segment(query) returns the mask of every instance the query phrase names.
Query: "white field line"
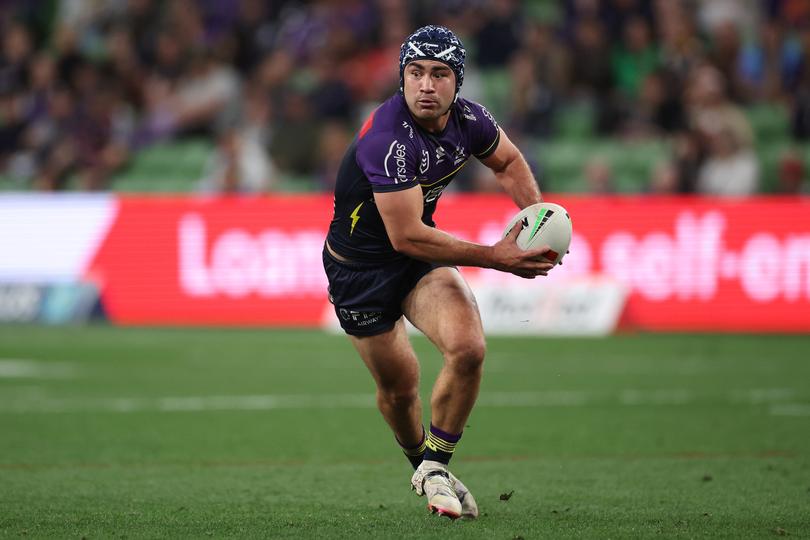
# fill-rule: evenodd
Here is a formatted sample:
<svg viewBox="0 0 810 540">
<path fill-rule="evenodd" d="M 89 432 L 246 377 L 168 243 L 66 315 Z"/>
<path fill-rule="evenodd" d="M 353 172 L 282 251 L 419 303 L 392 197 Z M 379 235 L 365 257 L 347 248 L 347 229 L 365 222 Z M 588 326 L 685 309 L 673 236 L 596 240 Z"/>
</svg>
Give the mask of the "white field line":
<svg viewBox="0 0 810 540">
<path fill-rule="evenodd" d="M 328 409 L 370 409 L 376 406 L 374 394 L 266 394 L 262 395 L 179 396 L 170 397 L 52 398 L 43 395 L 0 398 L 0 413 L 23 413 L 102 412 L 125 413 L 152 412 L 246 411 Z M 646 390 L 628 389 L 617 392 L 594 392 L 574 390 L 523 392 L 487 392 L 480 395 L 476 406 L 482 408 L 582 407 L 595 405 L 639 407 L 660 406 L 685 406 L 702 402 L 723 405 L 771 405 L 770 414 L 800 416 L 810 415 L 810 403 L 796 403 L 802 398 L 796 390 L 785 388 L 730 391 L 723 394 L 700 394 L 687 389 Z"/>
<path fill-rule="evenodd" d="M 810 417 L 810 404 L 806 403 L 785 403 L 783 404 L 778 404 L 770 406 L 770 414 L 776 416 L 789 416 Z"/>
<path fill-rule="evenodd" d="M 0 358 L 0 379 L 5 378 L 66 378 L 72 376 L 74 369 L 72 365 L 62 362 L 46 362 L 34 360 L 9 358 Z"/>
</svg>

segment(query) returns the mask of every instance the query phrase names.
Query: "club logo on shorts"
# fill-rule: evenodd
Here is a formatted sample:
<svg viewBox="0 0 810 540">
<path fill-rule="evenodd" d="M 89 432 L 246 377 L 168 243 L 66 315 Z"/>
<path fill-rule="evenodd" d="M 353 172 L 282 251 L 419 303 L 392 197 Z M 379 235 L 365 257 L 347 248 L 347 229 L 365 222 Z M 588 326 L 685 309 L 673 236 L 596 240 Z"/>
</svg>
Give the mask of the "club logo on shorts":
<svg viewBox="0 0 810 540">
<path fill-rule="evenodd" d="M 366 326 L 378 322 L 382 316 L 382 312 L 363 312 L 355 310 L 350 310 L 343 308 L 339 308 L 339 314 L 344 321 L 353 321 L 359 326 Z"/>
</svg>

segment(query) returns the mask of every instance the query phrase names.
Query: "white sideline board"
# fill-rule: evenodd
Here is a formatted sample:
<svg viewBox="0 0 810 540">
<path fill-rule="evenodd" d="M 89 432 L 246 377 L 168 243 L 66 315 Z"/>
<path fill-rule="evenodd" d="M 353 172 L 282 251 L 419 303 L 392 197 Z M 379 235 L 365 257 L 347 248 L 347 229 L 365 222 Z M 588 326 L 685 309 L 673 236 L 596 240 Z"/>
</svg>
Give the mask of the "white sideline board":
<svg viewBox="0 0 810 540">
<path fill-rule="evenodd" d="M 529 336 L 534 335 L 557 336 L 602 336 L 611 334 L 615 330 L 627 300 L 627 288 L 616 281 L 602 276 L 590 276 L 570 280 L 542 283 L 540 279 L 512 284 L 470 283 L 479 306 L 485 334 L 491 336 Z M 333 307 L 330 303 L 325 310 L 322 321 L 325 330 L 341 333 L 340 327 Z M 408 323 L 408 330 L 412 333 L 419 333 L 417 329 Z"/>
</svg>

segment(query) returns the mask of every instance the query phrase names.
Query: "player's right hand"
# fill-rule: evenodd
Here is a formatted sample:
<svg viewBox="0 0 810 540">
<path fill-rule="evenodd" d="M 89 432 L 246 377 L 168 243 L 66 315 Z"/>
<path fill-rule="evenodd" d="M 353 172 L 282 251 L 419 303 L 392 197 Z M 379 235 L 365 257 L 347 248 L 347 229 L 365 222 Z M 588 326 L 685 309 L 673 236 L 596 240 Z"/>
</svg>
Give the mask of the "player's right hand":
<svg viewBox="0 0 810 540">
<path fill-rule="evenodd" d="M 532 279 L 539 275 L 545 276 L 555 265 L 543 256 L 551 249 L 547 245 L 539 248 L 530 250 L 523 250 L 517 244 L 517 238 L 522 228 L 522 223 L 518 222 L 502 240 L 493 245 L 494 264 L 493 268 L 528 279 Z"/>
</svg>

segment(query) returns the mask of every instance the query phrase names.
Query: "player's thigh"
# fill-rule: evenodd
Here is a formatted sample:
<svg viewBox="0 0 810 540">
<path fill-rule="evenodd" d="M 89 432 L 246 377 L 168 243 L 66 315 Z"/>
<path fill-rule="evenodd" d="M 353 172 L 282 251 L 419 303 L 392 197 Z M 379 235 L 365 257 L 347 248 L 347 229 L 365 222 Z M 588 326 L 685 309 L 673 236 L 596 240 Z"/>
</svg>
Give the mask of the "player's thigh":
<svg viewBox="0 0 810 540">
<path fill-rule="evenodd" d="M 444 353 L 458 352 L 467 349 L 477 353 L 482 352 L 485 347 L 485 341 L 478 307 L 471 290 L 456 268 L 448 267 L 438 267 L 422 277 L 403 302 L 403 314 L 420 330 Z"/>
<path fill-rule="evenodd" d="M 401 317 L 396 323 L 393 328 L 380 334 L 369 336 L 357 336 L 349 335 L 350 340 L 366 365 L 381 390 L 400 393 L 406 393 L 417 390 L 419 378 L 419 366 L 417 358 L 407 335 L 404 321 Z"/>
</svg>

